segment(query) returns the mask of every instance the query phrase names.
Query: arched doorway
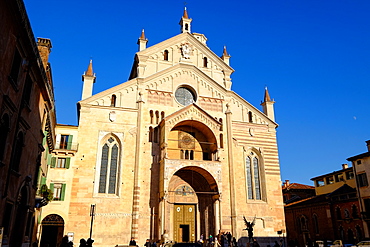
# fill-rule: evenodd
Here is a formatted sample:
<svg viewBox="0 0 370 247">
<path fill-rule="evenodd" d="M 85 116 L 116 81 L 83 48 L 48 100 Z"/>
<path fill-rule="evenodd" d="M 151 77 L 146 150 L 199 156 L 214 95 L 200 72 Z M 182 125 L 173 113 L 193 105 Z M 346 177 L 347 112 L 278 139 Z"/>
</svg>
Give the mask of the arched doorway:
<svg viewBox="0 0 370 247">
<path fill-rule="evenodd" d="M 168 206 L 167 212 L 167 216 L 170 220 L 169 227 L 173 240 L 177 242 L 192 242 L 197 240 L 201 234 L 207 236 L 217 234 L 219 229 L 219 195 L 217 183 L 211 174 L 203 168 L 195 166 L 187 166 L 175 172 L 169 182 L 167 202 Z"/>
<path fill-rule="evenodd" d="M 56 214 L 50 214 L 43 219 L 41 225 L 42 223 L 42 231 L 41 242 L 40 246 L 42 247 L 51 246 L 59 246 L 61 242 L 63 236 L 64 226 L 64 221 L 62 217 Z"/>
<path fill-rule="evenodd" d="M 26 228 L 26 223 L 28 218 L 29 202 L 29 190 L 28 186 L 24 185 L 21 190 L 20 193 L 17 203 L 18 203 L 17 207 L 16 216 L 14 223 L 13 230 L 11 237 L 11 245 L 14 246 L 21 246 L 24 239 L 24 236 Z"/>
</svg>

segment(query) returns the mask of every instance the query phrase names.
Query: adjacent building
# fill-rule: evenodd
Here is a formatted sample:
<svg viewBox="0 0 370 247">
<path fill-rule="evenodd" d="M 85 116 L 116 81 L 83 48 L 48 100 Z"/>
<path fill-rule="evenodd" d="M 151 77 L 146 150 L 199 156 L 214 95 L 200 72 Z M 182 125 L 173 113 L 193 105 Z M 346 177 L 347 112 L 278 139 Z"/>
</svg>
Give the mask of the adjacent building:
<svg viewBox="0 0 370 247">
<path fill-rule="evenodd" d="M 38 230 L 38 236 L 41 236 L 40 246 L 60 246 L 62 237 L 68 234 L 68 232 L 64 232 L 64 222 L 69 220 L 69 216 L 70 200 L 72 192 L 72 187 L 74 172 L 76 151 L 78 151 L 78 126 L 57 124 L 55 129 L 56 139 L 55 145 L 51 155 L 49 157 L 49 169 L 47 178 L 41 182 L 49 187 L 52 193 L 52 199 L 46 207 L 42 208 L 41 220 Z M 73 239 L 73 236 L 69 236 Z M 75 241 L 76 244 L 79 241 Z"/>
<path fill-rule="evenodd" d="M 42 178 L 47 176 L 47 154 L 53 150 L 55 141 L 54 131 L 55 121 L 55 109 L 51 69 L 48 59 L 52 47 L 49 39 L 39 39 L 36 43 L 23 2 L 19 0 L 5 0 L 0 2 L 0 134 L 0 239 L 2 246 L 16 246 L 29 245 L 36 240 L 36 230 L 41 207 L 47 204 L 47 197 L 46 192 L 40 195 L 38 191 Z"/>
<path fill-rule="evenodd" d="M 331 241 L 339 239 L 347 243 L 354 244 L 365 238 L 365 231 L 362 222 L 357 194 L 356 185 L 353 168 L 344 163 L 341 170 L 336 171 L 313 178 L 316 192 L 315 196 L 305 198 L 298 201 L 288 202 L 285 206 L 285 212 L 287 231 L 288 242 L 289 246 L 303 246 L 307 244 L 311 241 Z"/>
<path fill-rule="evenodd" d="M 370 173 L 370 140 L 366 141 L 367 147 L 367 152 L 362 153 L 348 158 L 348 161 L 352 162 L 353 169 L 356 177 L 356 186 L 360 204 L 360 208 L 361 214 L 363 221 L 363 226 L 365 230 L 365 235 L 368 239 L 369 235 L 370 221 L 370 188 L 368 183 L 369 179 L 368 177 Z"/>
</svg>

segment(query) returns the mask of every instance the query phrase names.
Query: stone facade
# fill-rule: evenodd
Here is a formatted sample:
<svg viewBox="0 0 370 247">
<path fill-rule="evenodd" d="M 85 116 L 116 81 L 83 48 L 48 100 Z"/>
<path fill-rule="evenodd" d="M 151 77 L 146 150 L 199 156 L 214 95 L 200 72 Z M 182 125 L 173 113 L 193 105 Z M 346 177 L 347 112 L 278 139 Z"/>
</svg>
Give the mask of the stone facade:
<svg viewBox="0 0 370 247">
<path fill-rule="evenodd" d="M 272 244 L 278 237 L 278 231 L 285 230 L 284 213 L 276 135 L 277 125 L 274 121 L 273 104 L 266 89 L 262 112 L 231 90 L 231 75 L 234 71 L 229 64 L 230 57 L 225 49 L 220 58 L 207 47 L 207 38 L 202 34 L 190 33 L 191 22 L 186 11 L 180 21 L 182 33 L 148 48 L 144 30 L 138 41 L 139 50 L 136 54 L 129 81 L 94 95 L 91 93 L 95 78 L 91 62 L 83 77 L 84 82 L 82 99 L 78 104 L 79 115 L 78 138 L 79 147 L 75 157 L 68 215 L 65 220 L 64 233 L 72 232 L 76 241 L 89 237 L 91 229 L 95 246 L 113 246 L 117 244 L 127 244 L 132 236 L 141 245 L 148 238 L 152 240 L 195 241 L 203 234 L 207 236 L 229 231 L 245 246 L 247 239 L 243 217 L 255 223 L 254 234 L 261 244 Z M 91 205 L 95 205 L 96 210 L 92 230 L 90 212 Z"/>
</svg>

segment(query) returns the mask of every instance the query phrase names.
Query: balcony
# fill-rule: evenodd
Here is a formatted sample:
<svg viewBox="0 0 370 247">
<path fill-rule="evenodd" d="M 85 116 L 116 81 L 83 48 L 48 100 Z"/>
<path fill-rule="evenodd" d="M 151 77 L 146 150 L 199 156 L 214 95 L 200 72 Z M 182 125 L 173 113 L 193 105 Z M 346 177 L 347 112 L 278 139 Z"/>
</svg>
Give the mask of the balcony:
<svg viewBox="0 0 370 247">
<path fill-rule="evenodd" d="M 78 143 L 73 142 L 71 143 L 57 143 L 54 148 L 53 152 L 58 155 L 59 154 L 70 154 L 74 155 L 78 150 Z"/>
</svg>

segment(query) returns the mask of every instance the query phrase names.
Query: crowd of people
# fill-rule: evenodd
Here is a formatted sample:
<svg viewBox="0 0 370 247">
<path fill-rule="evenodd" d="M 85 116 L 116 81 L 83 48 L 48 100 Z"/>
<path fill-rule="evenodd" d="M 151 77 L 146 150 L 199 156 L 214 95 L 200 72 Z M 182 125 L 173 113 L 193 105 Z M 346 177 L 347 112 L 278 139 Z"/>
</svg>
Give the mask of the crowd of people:
<svg viewBox="0 0 370 247">
<path fill-rule="evenodd" d="M 199 240 L 198 241 L 202 246 L 211 247 L 238 247 L 238 245 L 235 236 L 234 238 L 230 232 L 222 232 L 217 236 L 213 237 L 211 234 L 208 239 L 204 239 L 204 235 L 202 233 Z"/>
<path fill-rule="evenodd" d="M 79 240 L 81 241 L 80 242 L 79 247 L 92 247 L 92 245 L 94 241 L 93 239 L 89 238 L 86 240 L 83 238 Z M 62 239 L 60 246 L 61 247 L 73 247 L 73 241 L 69 241 L 69 239 L 67 235 L 65 235 Z"/>
</svg>

